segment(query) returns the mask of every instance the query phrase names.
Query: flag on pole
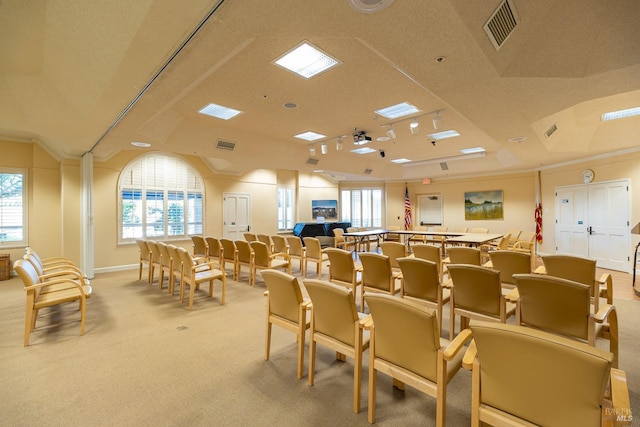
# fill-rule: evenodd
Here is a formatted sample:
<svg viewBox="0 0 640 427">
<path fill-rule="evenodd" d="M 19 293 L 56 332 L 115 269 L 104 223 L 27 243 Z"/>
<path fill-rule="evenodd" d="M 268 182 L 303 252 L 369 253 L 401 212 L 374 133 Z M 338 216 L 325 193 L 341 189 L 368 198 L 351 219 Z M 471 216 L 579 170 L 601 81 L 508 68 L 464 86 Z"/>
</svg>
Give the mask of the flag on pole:
<svg viewBox="0 0 640 427">
<path fill-rule="evenodd" d="M 412 218 L 411 205 L 409 196 L 408 189 L 409 188 L 405 187 L 404 209 L 405 215 L 404 222 L 404 226 L 405 230 L 411 230 L 412 224 Z"/>
<path fill-rule="evenodd" d="M 536 225 L 536 239 L 538 243 L 541 243 L 543 239 L 542 232 L 542 210 L 541 203 L 538 203 L 536 206 L 534 217 Z"/>
</svg>

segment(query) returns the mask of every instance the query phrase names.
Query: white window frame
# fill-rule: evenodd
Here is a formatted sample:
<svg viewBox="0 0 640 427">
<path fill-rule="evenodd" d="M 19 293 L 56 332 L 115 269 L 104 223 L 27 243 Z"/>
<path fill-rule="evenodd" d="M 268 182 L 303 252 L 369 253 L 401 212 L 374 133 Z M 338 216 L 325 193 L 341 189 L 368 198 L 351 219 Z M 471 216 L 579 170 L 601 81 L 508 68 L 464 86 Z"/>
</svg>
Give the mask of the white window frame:
<svg viewBox="0 0 640 427">
<path fill-rule="evenodd" d="M 123 168 L 118 181 L 118 243 L 129 243 L 139 239 L 172 240 L 183 240 L 197 234 L 202 235 L 205 228 L 205 198 L 203 181 L 197 170 L 181 157 L 165 153 L 148 153 L 134 159 Z M 140 203 L 134 206 L 136 222 L 124 224 L 124 212 L 126 200 L 136 200 Z M 182 216 L 179 221 L 172 221 L 171 214 L 172 210 L 181 207 L 182 211 L 177 214 Z M 154 212 L 150 210 L 154 200 L 158 200 Z M 140 227 L 139 233 L 134 231 Z M 154 223 L 149 222 L 153 219 Z"/>
<path fill-rule="evenodd" d="M 22 227 L 22 240 L 5 240 L 0 235 L 0 248 L 5 248 L 22 247 L 27 246 L 28 238 L 28 199 L 27 195 L 28 187 L 28 175 L 26 169 L 8 168 L 1 167 L 0 170 L 0 175 L 22 175 L 22 184 L 21 205 L 22 209 L 21 216 L 21 224 L 9 224 L 9 221 L 4 219 L 6 216 L 5 208 L 9 208 L 11 206 L 5 206 L 5 202 L 1 196 L 0 199 L 0 229 L 0 233 L 5 233 L 5 227 Z M 2 190 L 0 190 L 0 196 L 1 194 Z"/>
<path fill-rule="evenodd" d="M 281 232 L 292 231 L 295 223 L 296 202 L 295 195 L 295 188 L 288 186 L 280 186 L 277 188 L 278 198 L 278 231 Z M 291 205 L 287 206 L 287 198 L 289 201 Z"/>
<path fill-rule="evenodd" d="M 355 187 L 351 188 L 342 188 L 340 191 L 340 203 L 341 221 L 349 221 L 353 227 L 364 228 L 380 228 L 383 226 L 384 212 L 384 189 L 381 187 L 364 187 L 358 188 Z"/>
</svg>

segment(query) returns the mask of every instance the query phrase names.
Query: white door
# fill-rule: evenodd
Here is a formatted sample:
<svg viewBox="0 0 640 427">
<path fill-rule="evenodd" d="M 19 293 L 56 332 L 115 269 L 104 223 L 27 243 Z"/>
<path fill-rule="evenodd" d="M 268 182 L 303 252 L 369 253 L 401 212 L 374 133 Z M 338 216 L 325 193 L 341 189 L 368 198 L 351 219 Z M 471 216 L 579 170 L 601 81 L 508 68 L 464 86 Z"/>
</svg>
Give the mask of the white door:
<svg viewBox="0 0 640 427">
<path fill-rule="evenodd" d="M 443 221 L 442 204 L 442 196 L 438 194 L 432 194 L 428 195 L 418 195 L 418 212 L 417 219 L 419 225 L 442 225 Z"/>
<path fill-rule="evenodd" d="M 582 185 L 559 187 L 556 191 L 556 253 L 596 259 L 598 267 L 622 271 L 629 271 L 630 267 L 629 192 L 629 180 Z"/>
<path fill-rule="evenodd" d="M 251 230 L 251 198 L 250 194 L 244 193 L 223 193 L 223 237 L 233 240 L 239 240 L 244 239 L 243 233 Z"/>
</svg>

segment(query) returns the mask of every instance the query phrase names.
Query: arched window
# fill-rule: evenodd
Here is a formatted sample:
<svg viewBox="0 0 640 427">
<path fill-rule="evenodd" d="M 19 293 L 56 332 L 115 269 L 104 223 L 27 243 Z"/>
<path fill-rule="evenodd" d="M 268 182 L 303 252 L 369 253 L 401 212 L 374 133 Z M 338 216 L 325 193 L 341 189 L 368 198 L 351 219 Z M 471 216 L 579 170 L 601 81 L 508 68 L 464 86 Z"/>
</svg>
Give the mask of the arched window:
<svg viewBox="0 0 640 427">
<path fill-rule="evenodd" d="M 204 188 L 202 180 L 198 172 L 184 160 L 175 156 L 159 153 L 151 153 L 140 157 L 129 163 L 120 174 L 118 185 L 119 217 L 119 241 L 124 243 L 137 239 L 183 239 L 195 234 L 203 234 Z"/>
</svg>

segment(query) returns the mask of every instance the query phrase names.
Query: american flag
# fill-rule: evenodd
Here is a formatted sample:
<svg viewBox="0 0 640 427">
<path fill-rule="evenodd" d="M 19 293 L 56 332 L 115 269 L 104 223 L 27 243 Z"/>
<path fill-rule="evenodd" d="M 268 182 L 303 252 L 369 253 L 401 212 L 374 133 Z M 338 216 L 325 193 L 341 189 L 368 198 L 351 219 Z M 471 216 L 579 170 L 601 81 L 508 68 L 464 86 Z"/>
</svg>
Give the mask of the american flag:
<svg viewBox="0 0 640 427">
<path fill-rule="evenodd" d="M 411 205 L 407 186 L 405 189 L 404 207 L 405 215 L 405 219 L 404 226 L 405 230 L 411 230 L 412 224 L 412 218 Z"/>
</svg>

